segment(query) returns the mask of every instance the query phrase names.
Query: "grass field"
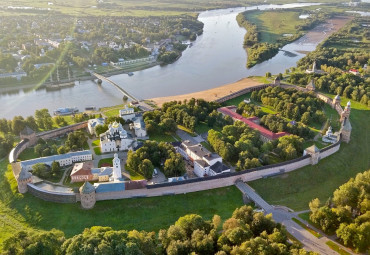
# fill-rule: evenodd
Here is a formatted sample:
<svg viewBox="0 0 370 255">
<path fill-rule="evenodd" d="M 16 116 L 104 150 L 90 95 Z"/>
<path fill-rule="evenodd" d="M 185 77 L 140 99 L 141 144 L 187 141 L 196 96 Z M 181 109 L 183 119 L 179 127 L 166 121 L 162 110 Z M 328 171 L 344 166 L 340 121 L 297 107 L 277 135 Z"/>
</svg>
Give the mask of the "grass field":
<svg viewBox="0 0 370 255">
<path fill-rule="evenodd" d="M 335 251 L 341 255 L 349 255 L 352 254 L 346 251 L 340 247 L 335 243 L 332 241 L 327 241 L 326 243 L 331 249 Z"/>
<path fill-rule="evenodd" d="M 304 24 L 304 19 L 299 19 L 300 12 L 296 11 L 281 11 L 273 10 L 275 11 L 251 12 L 247 12 L 245 16 L 247 20 L 253 23 L 257 26 L 257 29 L 260 33 L 261 38 L 260 42 L 276 43 L 278 39 L 282 38 L 284 34 L 291 34 L 293 35 L 297 33 L 296 25 Z"/>
<path fill-rule="evenodd" d="M 83 210 L 79 203 L 73 204 L 62 204 L 46 202 L 29 194 L 22 195 L 17 192 L 17 185 L 10 168 L 7 170 L 7 161 L 3 159 L 0 163 L 0 188 L 2 192 L 0 194 L 0 251 L 2 241 L 18 230 L 32 228 L 42 230 L 48 230 L 55 228 L 63 231 L 68 237 L 82 232 L 84 228 L 96 225 L 105 226 L 110 226 L 116 229 L 134 229 L 152 231 L 157 231 L 162 228 L 166 228 L 173 223 L 180 217 L 186 214 L 193 213 L 199 214 L 206 219 L 211 219 L 214 214 L 218 214 L 224 219 L 230 217 L 234 209 L 243 205 L 242 196 L 239 190 L 235 187 L 230 187 L 181 195 L 146 198 L 129 199 L 105 201 L 98 202 L 95 206 L 93 210 Z"/>
<path fill-rule="evenodd" d="M 157 134 L 151 134 L 149 135 L 149 139 L 154 141 L 161 142 L 161 141 L 166 142 L 174 142 L 176 141 L 174 137 L 172 135 L 168 134 L 160 133 L 162 134 L 155 133 Z"/>
<path fill-rule="evenodd" d="M 103 163 L 104 164 L 110 164 L 112 167 L 112 164 L 113 158 L 104 158 L 106 159 L 101 159 L 98 163 L 98 167 L 101 167 Z"/>
<path fill-rule="evenodd" d="M 177 128 L 185 132 L 191 136 L 196 137 L 194 136 L 198 136 L 188 128 L 185 128 L 187 127 L 181 125 L 177 125 Z"/>
<path fill-rule="evenodd" d="M 360 103 L 352 101 L 352 108 L 350 117 L 352 128 L 351 140 L 349 144 L 342 142 L 340 151 L 327 158 L 320 160 L 319 164 L 312 166 L 308 166 L 284 176 L 257 180 L 249 184 L 268 202 L 275 205 L 284 205 L 296 210 L 303 210 L 308 208 L 308 202 L 317 197 L 322 201 L 326 201 L 338 187 L 360 172 L 367 171 L 370 167 L 370 136 L 368 123 L 370 123 L 370 109 Z M 342 106 L 346 105 L 348 99 L 342 98 Z"/>
</svg>

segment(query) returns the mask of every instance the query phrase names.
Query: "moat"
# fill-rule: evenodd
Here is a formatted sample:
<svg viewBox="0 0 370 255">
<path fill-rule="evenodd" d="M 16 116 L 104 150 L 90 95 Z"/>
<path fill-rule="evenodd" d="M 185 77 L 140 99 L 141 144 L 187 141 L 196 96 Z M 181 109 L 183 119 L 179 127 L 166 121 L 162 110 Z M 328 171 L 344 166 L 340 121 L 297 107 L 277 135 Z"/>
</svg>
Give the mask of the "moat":
<svg viewBox="0 0 370 255">
<path fill-rule="evenodd" d="M 246 52 L 242 46 L 245 30 L 239 27 L 236 20 L 236 15 L 242 11 L 258 8 L 256 7 L 225 9 L 202 12 L 198 19 L 204 23 L 204 34 L 198 37 L 191 47 L 184 51 L 182 57 L 173 64 L 165 66 L 156 66 L 152 68 L 136 72 L 132 77 L 122 73 L 109 78 L 140 99 L 162 96 L 176 95 L 213 88 L 228 83 L 234 82 L 244 77 L 255 75 L 263 75 L 267 72 L 276 73 L 283 72 L 288 68 L 294 66 L 299 59 L 305 56 L 301 51 L 308 52 L 314 50 L 316 46 L 330 34 L 331 24 L 322 25 L 314 29 L 305 36 L 294 42 L 285 46 L 275 57 L 250 69 L 246 69 Z M 27 116 L 34 114 L 35 109 L 48 108 L 51 112 L 56 108 L 69 106 L 76 107 L 83 111 L 86 106 L 92 105 L 99 107 L 122 104 L 122 96 L 114 87 L 104 83 L 100 86 L 91 81 L 82 81 L 73 87 L 54 91 L 48 91 L 44 88 L 34 90 L 30 88 L 11 91 L 0 91 L 0 98 L 2 105 L 0 112 L 0 117 L 11 118 L 17 115 Z M 299 4 L 273 5 L 262 5 L 257 7 L 262 10 L 269 8 L 293 8 L 316 4 L 301 3 Z"/>
</svg>

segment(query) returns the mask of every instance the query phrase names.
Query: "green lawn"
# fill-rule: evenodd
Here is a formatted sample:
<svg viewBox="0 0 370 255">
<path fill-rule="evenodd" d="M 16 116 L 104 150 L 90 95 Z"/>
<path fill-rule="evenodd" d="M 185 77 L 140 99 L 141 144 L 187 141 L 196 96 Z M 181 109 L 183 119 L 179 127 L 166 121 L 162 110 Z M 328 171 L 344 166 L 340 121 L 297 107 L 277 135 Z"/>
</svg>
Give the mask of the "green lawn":
<svg viewBox="0 0 370 255">
<path fill-rule="evenodd" d="M 211 219 L 214 214 L 218 214 L 224 219 L 229 218 L 234 209 L 243 205 L 242 197 L 240 191 L 234 186 L 230 187 L 200 192 L 171 196 L 103 201 L 97 202 L 96 206 L 91 210 L 84 210 L 80 207 L 80 203 L 70 204 L 61 204 L 44 201 L 33 196 L 28 193 L 24 195 L 18 193 L 15 180 L 10 169 L 6 170 L 7 162 L 5 159 L 0 162 L 0 187 L 2 192 L 0 194 L 0 226 L 0 251 L 2 241 L 18 230 L 33 228 L 40 230 L 48 230 L 55 228 L 63 231 L 68 237 L 82 232 L 84 228 L 90 227 L 95 225 L 106 226 L 110 226 L 116 229 L 132 229 L 152 231 L 157 231 L 162 228 L 166 228 L 173 223 L 180 217 L 186 214 L 193 213 L 199 214 L 206 219 Z"/>
<path fill-rule="evenodd" d="M 161 134 L 156 133 L 154 134 L 149 134 L 149 139 L 154 141 L 161 142 L 161 141 L 166 142 L 174 142 L 176 141 L 173 136 L 169 134 L 165 134 L 161 133 Z"/>
<path fill-rule="evenodd" d="M 238 106 L 243 100 L 251 97 L 251 92 L 250 92 L 232 99 L 229 100 L 223 103 L 227 106 L 229 106 L 233 105 Z"/>
<path fill-rule="evenodd" d="M 101 155 L 102 154 L 101 149 L 100 147 L 94 147 L 93 150 L 94 148 L 94 153 L 97 155 Z"/>
<path fill-rule="evenodd" d="M 370 123 L 370 109 L 363 105 L 357 102 L 352 102 L 352 108 L 350 118 L 352 126 L 352 132 L 350 144 L 342 143 L 340 151 L 320 161 L 318 165 L 305 167 L 296 171 L 291 172 L 282 177 L 261 179 L 249 183 L 267 202 L 276 205 L 284 205 L 296 210 L 303 210 L 308 208 L 308 203 L 313 199 L 317 197 L 322 201 L 326 201 L 338 187 L 360 172 L 370 169 L 370 136 L 368 123 Z M 342 106 L 347 103 L 348 99 L 342 99 Z"/>
<path fill-rule="evenodd" d="M 316 145 L 317 148 L 321 149 L 326 147 L 332 144 L 327 144 L 319 140 L 320 141 L 307 141 L 303 143 L 303 148 L 306 148 L 312 146 L 312 145 Z"/>
<path fill-rule="evenodd" d="M 100 139 L 95 139 L 97 140 L 92 141 L 92 145 L 93 147 L 97 147 L 100 146 Z"/>
<path fill-rule="evenodd" d="M 197 134 L 208 133 L 209 130 L 212 129 L 216 130 L 217 131 L 221 131 L 222 129 L 220 127 L 216 126 L 210 127 L 204 122 L 199 122 L 201 123 L 197 123 L 199 124 L 195 126 L 195 131 Z"/>
<path fill-rule="evenodd" d="M 19 155 L 18 159 L 22 161 L 26 160 L 35 159 L 33 158 L 38 158 L 39 156 L 34 152 L 34 148 L 33 147 L 31 148 L 27 148 Z"/>
<path fill-rule="evenodd" d="M 112 166 L 112 164 L 113 158 L 104 158 L 106 159 L 101 159 L 98 163 L 98 165 L 99 168 L 103 165 L 101 164 L 108 163 Z"/>
<path fill-rule="evenodd" d="M 340 247 L 335 243 L 332 241 L 327 241 L 326 244 L 333 250 L 337 252 L 341 255 L 349 255 L 352 254 L 346 251 Z"/>
<path fill-rule="evenodd" d="M 111 117 L 118 116 L 119 114 L 119 112 L 120 108 L 116 109 L 113 109 L 105 111 L 102 113 L 107 117 Z"/>
<path fill-rule="evenodd" d="M 126 167 L 126 171 L 130 174 L 130 179 L 133 180 L 145 180 L 145 177 L 139 173 L 138 172 L 129 170 Z"/>
<path fill-rule="evenodd" d="M 245 15 L 247 20 L 257 25 L 257 29 L 260 34 L 261 38 L 260 42 L 276 43 L 278 39 L 282 38 L 284 34 L 296 34 L 297 32 L 296 26 L 304 23 L 304 19 L 299 19 L 300 12 L 296 11 L 275 11 L 263 11 L 247 12 Z"/>
<path fill-rule="evenodd" d="M 185 128 L 187 127 L 181 125 L 177 125 L 177 128 L 184 131 L 191 136 L 196 137 L 194 136 L 198 136 L 188 128 Z"/>
</svg>

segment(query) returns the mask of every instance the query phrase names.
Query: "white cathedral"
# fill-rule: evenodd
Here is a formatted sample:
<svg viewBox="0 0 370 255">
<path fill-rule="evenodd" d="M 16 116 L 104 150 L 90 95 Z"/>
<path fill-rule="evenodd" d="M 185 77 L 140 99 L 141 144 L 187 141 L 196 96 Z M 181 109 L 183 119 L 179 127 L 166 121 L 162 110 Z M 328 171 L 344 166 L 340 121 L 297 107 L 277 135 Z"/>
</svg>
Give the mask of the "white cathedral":
<svg viewBox="0 0 370 255">
<path fill-rule="evenodd" d="M 102 153 L 127 150 L 132 147 L 134 146 L 135 141 L 127 131 L 123 128 L 121 123 L 114 122 L 114 123 L 109 124 L 108 130 L 104 133 L 100 135 L 100 145 L 101 151 Z"/>
</svg>

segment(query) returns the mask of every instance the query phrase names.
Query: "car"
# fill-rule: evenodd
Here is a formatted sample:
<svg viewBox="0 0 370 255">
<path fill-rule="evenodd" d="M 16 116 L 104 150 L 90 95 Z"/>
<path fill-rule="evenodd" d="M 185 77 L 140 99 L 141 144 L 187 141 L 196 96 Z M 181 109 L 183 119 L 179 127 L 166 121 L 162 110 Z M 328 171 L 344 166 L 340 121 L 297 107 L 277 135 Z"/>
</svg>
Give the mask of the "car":
<svg viewBox="0 0 370 255">
<path fill-rule="evenodd" d="M 155 168 L 154 167 L 153 173 L 153 177 L 154 177 L 158 175 L 158 170 Z"/>
</svg>

